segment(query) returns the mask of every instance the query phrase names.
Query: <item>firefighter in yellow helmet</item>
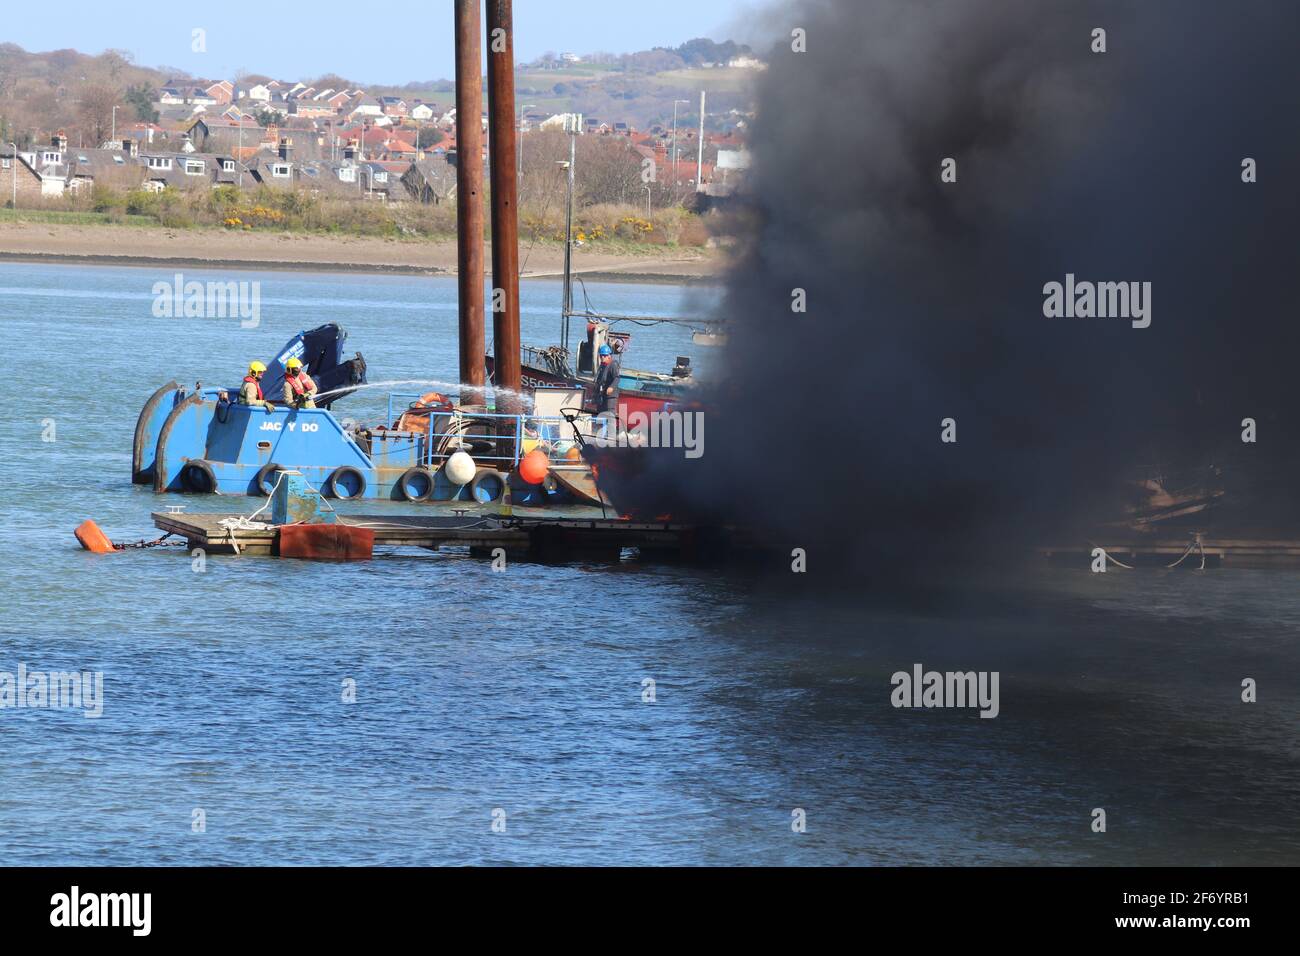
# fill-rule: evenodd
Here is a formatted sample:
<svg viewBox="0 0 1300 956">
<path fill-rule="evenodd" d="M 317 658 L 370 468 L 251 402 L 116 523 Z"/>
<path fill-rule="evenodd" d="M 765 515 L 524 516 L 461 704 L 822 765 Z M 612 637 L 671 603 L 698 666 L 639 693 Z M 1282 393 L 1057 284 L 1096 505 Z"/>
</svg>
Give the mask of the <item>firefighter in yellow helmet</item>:
<svg viewBox="0 0 1300 956">
<path fill-rule="evenodd" d="M 260 406 L 268 413 L 274 410 L 273 404 L 264 398 L 260 383 L 261 377 L 267 371 L 267 366 L 261 362 L 254 360 L 249 364 L 248 373 L 244 378 L 239 392 L 238 403 L 253 406 Z"/>
<path fill-rule="evenodd" d="M 315 409 L 313 398 L 318 388 L 305 370 L 300 359 L 293 357 L 284 362 L 286 369 L 283 388 L 284 403 L 291 408 L 302 409 Z"/>
</svg>

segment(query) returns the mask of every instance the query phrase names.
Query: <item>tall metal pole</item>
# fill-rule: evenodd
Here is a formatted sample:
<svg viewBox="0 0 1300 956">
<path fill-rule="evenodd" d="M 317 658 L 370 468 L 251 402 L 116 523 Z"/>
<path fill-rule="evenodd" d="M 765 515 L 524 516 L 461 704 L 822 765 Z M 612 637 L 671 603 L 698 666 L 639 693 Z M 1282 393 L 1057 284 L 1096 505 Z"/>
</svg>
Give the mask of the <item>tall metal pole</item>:
<svg viewBox="0 0 1300 956">
<path fill-rule="evenodd" d="M 525 109 L 535 108 L 536 104 L 523 104 L 519 106 L 518 139 L 518 151 L 517 176 L 522 179 L 522 157 L 523 135 L 522 127 L 523 113 Z"/>
<path fill-rule="evenodd" d="M 456 0 L 455 11 L 456 47 L 457 169 L 459 365 L 459 379 L 464 385 L 477 386 L 461 397 L 462 405 L 483 403 L 482 388 L 485 383 L 484 236 L 482 132 L 480 118 L 482 110 L 482 72 L 480 0 Z"/>
<path fill-rule="evenodd" d="M 576 146 L 576 131 L 570 131 L 570 153 L 566 169 L 566 240 L 564 260 L 564 297 L 563 308 L 566 315 L 572 312 L 571 264 L 572 244 L 572 222 L 575 174 Z"/>
<path fill-rule="evenodd" d="M 569 161 L 565 164 L 567 174 L 564 267 L 561 340 L 561 347 L 567 351 L 569 344 L 569 319 L 572 313 L 572 275 L 571 271 L 573 198 L 574 190 L 577 130 L 576 118 L 573 123 L 573 129 L 568 130 L 570 138 L 570 148 Z"/>
<path fill-rule="evenodd" d="M 494 360 L 496 385 L 508 391 L 497 396 L 497 410 L 517 414 L 515 396 L 521 384 L 519 287 L 516 154 L 514 111 L 515 94 L 514 85 L 512 0 L 487 0 L 488 89 L 493 293 Z"/>
<path fill-rule="evenodd" d="M 683 103 L 689 104 L 689 100 L 679 99 L 675 99 L 673 106 L 673 120 L 671 144 L 671 156 L 672 168 L 671 181 L 675 203 L 676 199 L 677 169 L 678 150 L 676 138 L 677 134 L 677 110 L 678 104 Z"/>
<path fill-rule="evenodd" d="M 696 189 L 697 192 L 703 190 L 702 171 L 702 164 L 704 148 L 705 93 L 702 89 L 700 100 L 700 111 L 699 136 L 697 166 Z"/>
</svg>

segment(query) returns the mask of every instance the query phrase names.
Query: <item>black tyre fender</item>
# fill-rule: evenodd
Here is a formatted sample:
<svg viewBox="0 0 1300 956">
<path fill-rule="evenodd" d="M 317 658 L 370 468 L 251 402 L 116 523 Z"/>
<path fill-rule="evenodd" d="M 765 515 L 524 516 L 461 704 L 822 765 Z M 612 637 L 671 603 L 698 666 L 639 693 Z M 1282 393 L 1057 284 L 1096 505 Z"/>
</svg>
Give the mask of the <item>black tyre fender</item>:
<svg viewBox="0 0 1300 956">
<path fill-rule="evenodd" d="M 414 502 L 419 502 L 428 500 L 434 490 L 435 474 L 422 466 L 415 466 L 404 472 L 398 480 L 397 485 L 398 490 L 404 500 Z M 418 490 L 421 482 L 425 485 L 423 492 Z"/>
<path fill-rule="evenodd" d="M 217 480 L 209 463 L 204 460 L 196 459 L 188 462 L 183 466 L 180 477 L 182 486 L 185 490 L 194 493 L 217 493 Z"/>
<path fill-rule="evenodd" d="M 366 480 L 364 474 L 358 469 L 351 466 L 341 466 L 331 473 L 326 482 L 325 492 L 331 497 L 343 500 L 355 499 L 364 497 L 366 489 Z M 358 489 L 355 494 L 339 494 L 339 481 L 348 478 L 353 478 Z"/>
<path fill-rule="evenodd" d="M 265 464 L 256 474 L 253 481 L 254 490 L 252 494 L 267 497 L 271 494 L 276 483 L 273 479 L 276 472 L 286 470 L 276 462 Z"/>
</svg>

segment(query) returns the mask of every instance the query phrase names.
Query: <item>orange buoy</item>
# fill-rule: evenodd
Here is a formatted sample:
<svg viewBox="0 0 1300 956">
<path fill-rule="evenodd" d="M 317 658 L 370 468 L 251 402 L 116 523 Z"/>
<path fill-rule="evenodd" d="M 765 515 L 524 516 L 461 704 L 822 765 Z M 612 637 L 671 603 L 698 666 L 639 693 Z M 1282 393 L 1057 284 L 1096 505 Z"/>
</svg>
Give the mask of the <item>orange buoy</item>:
<svg viewBox="0 0 1300 956">
<path fill-rule="evenodd" d="M 581 451 L 576 445 L 571 447 L 566 451 L 565 456 L 566 460 L 573 461 L 578 461 L 582 459 Z"/>
<path fill-rule="evenodd" d="M 539 449 L 534 449 L 520 460 L 518 472 L 521 479 L 530 484 L 538 484 L 542 482 L 549 470 L 549 464 L 546 454 Z"/>
<path fill-rule="evenodd" d="M 94 521 L 87 519 L 75 530 L 74 534 L 84 549 L 99 554 L 114 553 L 115 549 L 112 543 Z"/>
</svg>

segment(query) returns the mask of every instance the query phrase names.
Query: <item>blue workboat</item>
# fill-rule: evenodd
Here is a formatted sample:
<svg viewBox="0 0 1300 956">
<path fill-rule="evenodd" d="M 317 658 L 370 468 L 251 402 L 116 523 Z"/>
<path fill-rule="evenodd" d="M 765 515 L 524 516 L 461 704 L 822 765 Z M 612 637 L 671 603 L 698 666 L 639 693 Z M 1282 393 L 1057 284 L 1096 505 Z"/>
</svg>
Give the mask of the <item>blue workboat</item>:
<svg viewBox="0 0 1300 956">
<path fill-rule="evenodd" d="M 263 377 L 264 395 L 278 395 L 288 358 L 299 357 L 323 396 L 318 408 L 263 407 L 239 404 L 237 387 L 183 387 L 171 381 L 154 392 L 138 416 L 133 451 L 133 480 L 163 493 L 269 496 L 282 472 L 295 471 L 327 497 L 338 499 L 382 499 L 413 502 L 456 500 L 529 506 L 603 503 L 592 473 L 578 450 L 584 439 L 604 427 L 582 412 L 582 387 L 539 389 L 528 414 L 499 412 L 485 405 L 460 406 L 441 394 L 391 393 L 384 423 L 364 425 L 336 417 L 330 406 L 365 382 L 366 363 L 359 353 L 352 359 L 342 358 L 346 333 L 335 324 L 297 334 L 279 353 Z"/>
</svg>

